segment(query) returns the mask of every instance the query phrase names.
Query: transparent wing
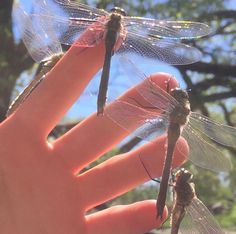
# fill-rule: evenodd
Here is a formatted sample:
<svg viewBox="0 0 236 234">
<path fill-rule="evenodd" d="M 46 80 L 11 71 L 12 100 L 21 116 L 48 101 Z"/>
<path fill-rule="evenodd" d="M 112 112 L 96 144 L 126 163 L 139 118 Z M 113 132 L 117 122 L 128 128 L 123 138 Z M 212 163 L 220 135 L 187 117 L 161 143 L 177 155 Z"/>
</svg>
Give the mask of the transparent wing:
<svg viewBox="0 0 236 234">
<path fill-rule="evenodd" d="M 168 40 L 162 39 L 154 39 L 149 36 L 144 36 L 136 35 L 128 31 L 125 41 L 121 47 L 118 51 L 118 53 L 128 54 L 136 54 L 143 57 L 153 59 L 170 64 L 174 65 L 189 64 L 199 61 L 201 58 L 201 52 L 197 49 L 188 45 L 179 42 Z"/>
<path fill-rule="evenodd" d="M 164 82 L 163 81 L 162 88 L 155 83 L 155 82 L 151 80 L 151 78 L 146 79 L 147 77 L 132 61 L 125 57 L 121 57 L 120 62 L 121 62 L 121 66 L 124 71 L 127 75 L 131 82 L 135 84 L 141 82 L 142 82 L 142 85 L 136 85 L 135 88 L 143 97 L 149 104 L 150 102 L 149 108 L 152 107 L 167 112 L 165 113 L 170 113 L 175 107 L 178 103 L 172 96 L 167 93 L 164 89 L 168 85 Z M 145 106 L 142 107 L 145 108 Z"/>
<path fill-rule="evenodd" d="M 56 3 L 68 13 L 70 17 L 75 18 L 94 19 L 95 19 L 102 16 L 107 16 L 109 13 L 102 9 L 101 10 L 84 4 L 68 0 L 54 0 Z"/>
<path fill-rule="evenodd" d="M 205 116 L 198 113 L 192 112 L 190 116 L 191 124 L 192 128 L 199 132 L 208 136 L 209 138 L 218 143 L 224 145 L 231 147 L 236 147 L 235 145 L 236 141 L 236 128 L 221 124 L 213 121 Z"/>
<path fill-rule="evenodd" d="M 193 221 L 191 217 L 188 212 L 186 212 L 184 217 L 181 223 L 180 222 L 179 232 L 177 233 L 182 234 L 202 234 L 204 233 L 199 233 L 198 229 L 197 229 L 196 225 Z"/>
<path fill-rule="evenodd" d="M 141 36 L 145 32 L 149 32 L 144 35 L 152 34 L 150 35 L 158 36 L 162 35 L 161 39 L 162 38 L 180 39 L 193 38 L 200 37 L 209 34 L 210 30 L 208 26 L 205 24 L 197 22 L 185 21 L 163 21 L 157 20 L 138 17 L 125 17 L 125 25 L 129 26 L 134 32 L 138 32 Z M 68 0 L 55 0 L 56 3 L 67 12 L 70 18 L 75 18 L 94 19 L 98 18 L 102 16 L 108 16 L 109 13 L 101 9 L 94 8 L 84 4 Z"/>
<path fill-rule="evenodd" d="M 122 101 L 117 100 L 112 103 L 112 109 L 109 105 L 105 110 L 105 114 L 117 124 L 130 133 L 133 132 L 133 135 L 137 136 L 145 140 L 150 141 L 154 140 L 156 137 L 161 135 L 165 133 L 168 125 L 168 116 L 164 114 L 155 112 L 148 111 L 142 108 L 140 108 L 128 102 Z"/>
<path fill-rule="evenodd" d="M 196 231 L 192 232 L 186 232 L 186 230 L 181 224 L 180 229 L 181 233 L 186 233 L 213 234 L 211 233 L 218 234 L 223 234 L 224 232 L 219 225 L 213 216 L 204 204 L 196 197 L 192 200 L 191 205 L 186 207 L 187 212 L 190 217 L 189 221 L 192 221 L 193 226 Z"/>
<path fill-rule="evenodd" d="M 172 39 L 191 39 L 200 37 L 208 35 L 211 31 L 208 25 L 204 24 L 204 23 L 188 21 L 167 21 L 151 19 L 138 17 L 125 17 L 125 24 L 128 28 L 129 30 L 138 35 L 149 36 L 151 36 L 158 39 L 165 39 L 163 38 Z"/>
<path fill-rule="evenodd" d="M 41 1 L 35 1 L 36 8 L 37 10 L 35 14 L 39 17 L 46 27 L 48 23 L 53 24 L 54 32 L 55 30 L 61 43 L 70 45 L 77 41 L 77 40 L 88 27 L 91 33 L 78 42 L 80 46 L 93 46 L 100 42 L 104 37 L 104 33 L 106 29 L 106 23 L 109 18 L 109 14 L 107 12 L 81 4 L 65 0 L 57 0 L 57 4 L 51 0 L 43 3 L 37 3 Z M 155 32 L 155 25 L 151 19 L 145 20 L 143 17 L 143 22 L 138 18 L 129 17 L 134 21 L 129 21 L 127 17 L 123 28 L 121 34 L 127 34 L 126 38 L 119 51 L 125 51 L 129 53 L 137 53 L 142 56 L 151 58 L 171 64 L 189 64 L 200 60 L 201 54 L 197 49 L 184 44 L 172 41 L 160 40 L 161 37 L 157 38 L 150 34 L 150 28 L 147 33 L 143 30 L 152 27 Z M 171 21 L 167 21 L 169 26 L 173 30 L 179 31 L 183 33 L 177 26 L 184 28 L 185 24 L 185 35 L 189 30 L 186 29 L 192 27 L 192 31 L 196 31 L 191 35 L 202 35 L 194 28 L 200 27 L 200 23 L 195 24 L 190 22 L 175 24 Z M 137 28 L 140 24 L 143 29 L 138 32 L 130 29 Z M 164 21 L 159 21 L 159 28 Z M 166 37 L 162 37 L 162 39 L 166 39 Z M 183 37 L 179 37 L 180 40 Z"/>
<path fill-rule="evenodd" d="M 50 26 L 55 33 L 60 43 L 70 45 L 77 41 L 80 36 L 84 33 L 86 29 L 90 32 L 81 39 L 79 46 L 94 46 L 102 40 L 104 31 L 104 26 L 106 22 L 106 18 L 107 12 L 81 4 L 78 4 L 74 2 L 66 1 L 51 1 L 53 0 L 45 1 L 38 1 L 34 0 L 34 11 L 33 16 L 40 21 L 44 28 Z"/>
<path fill-rule="evenodd" d="M 168 117 L 163 115 L 160 116 L 155 118 L 146 119 L 144 122 L 144 124 L 133 132 L 132 135 L 136 136 L 144 140 L 148 141 L 152 141 L 156 139 L 158 137 L 166 133 L 168 126 Z"/>
<path fill-rule="evenodd" d="M 53 55 L 62 53 L 61 45 L 53 33 L 51 29 L 47 31 L 43 28 L 39 21 L 32 16 L 32 15 L 27 13 L 19 3 L 15 3 L 13 7 L 13 16 L 16 21 L 17 28 L 24 43 L 27 48 L 29 53 L 34 60 L 39 63 L 44 60 L 46 60 Z"/>
<path fill-rule="evenodd" d="M 230 159 L 226 156 L 220 151 L 211 144 L 203 139 L 192 127 L 191 125 L 191 121 L 189 121 L 189 122 L 184 128 L 182 132 L 182 136 L 187 140 L 189 147 L 189 160 L 191 160 L 195 165 L 218 172 L 221 171 L 228 171 L 232 168 L 231 164 Z M 179 145 L 178 148 L 181 153 L 182 150 Z"/>
</svg>

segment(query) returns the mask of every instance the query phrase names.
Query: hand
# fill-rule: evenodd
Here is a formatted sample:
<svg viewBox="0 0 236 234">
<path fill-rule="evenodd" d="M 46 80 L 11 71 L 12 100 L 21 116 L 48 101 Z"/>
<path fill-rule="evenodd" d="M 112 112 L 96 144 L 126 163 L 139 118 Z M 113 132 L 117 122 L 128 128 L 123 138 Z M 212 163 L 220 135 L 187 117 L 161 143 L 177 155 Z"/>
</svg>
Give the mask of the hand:
<svg viewBox="0 0 236 234">
<path fill-rule="evenodd" d="M 124 193 L 150 179 L 139 159 L 140 154 L 152 175 L 157 177 L 161 175 L 165 152 L 165 137 L 158 138 L 155 144 L 149 143 L 131 152 L 113 157 L 100 165 L 78 176 L 74 175 L 109 150 L 125 137 L 128 133 L 106 116 L 98 117 L 94 114 L 83 121 L 66 134 L 52 143 L 47 142 L 47 137 L 50 132 L 83 91 L 89 81 L 102 65 L 104 56 L 104 46 L 101 44 L 95 47 L 87 49 L 71 48 L 68 52 L 16 112 L 0 125 L 0 232 L 6 234 L 79 234 L 122 234 L 144 233 L 161 225 L 161 221 L 156 219 L 156 207 L 155 200 L 143 201 L 128 205 L 114 207 L 89 215 L 85 215 L 88 210 L 119 195 Z M 179 153 L 175 152 L 174 166 L 182 163 L 184 159 Z M 169 79 L 169 75 L 159 73 L 156 77 L 158 82 L 164 79 Z M 185 141 L 181 140 L 177 143 L 182 145 L 187 149 Z M 131 90 L 128 95 L 135 95 L 135 90 Z M 166 209 L 163 218 L 168 217 Z"/>
</svg>

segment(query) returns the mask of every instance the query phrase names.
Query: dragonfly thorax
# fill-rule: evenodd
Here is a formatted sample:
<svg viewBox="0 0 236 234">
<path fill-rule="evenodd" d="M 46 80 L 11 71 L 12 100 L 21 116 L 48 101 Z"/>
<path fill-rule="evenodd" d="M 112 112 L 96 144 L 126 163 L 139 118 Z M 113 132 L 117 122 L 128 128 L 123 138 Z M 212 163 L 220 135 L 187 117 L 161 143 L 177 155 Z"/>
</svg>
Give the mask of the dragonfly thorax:
<svg viewBox="0 0 236 234">
<path fill-rule="evenodd" d="M 119 33 L 121 29 L 122 25 L 122 20 L 123 16 L 122 15 L 115 12 L 111 13 L 110 17 L 106 25 L 107 30 L 112 31 L 116 33 Z"/>
<path fill-rule="evenodd" d="M 183 104 L 187 102 L 189 102 L 189 96 L 186 90 L 181 89 L 177 88 L 173 89 L 172 89 L 170 93 L 172 97 L 173 96 L 179 103 Z"/>
<path fill-rule="evenodd" d="M 193 183 L 189 182 L 191 181 L 193 176 L 192 175 L 191 173 L 183 168 L 176 173 L 175 178 L 174 186 L 174 190 L 176 194 L 176 203 L 182 206 L 189 206 L 192 201 L 192 200 L 195 196 L 195 191 Z"/>
<path fill-rule="evenodd" d="M 183 168 L 182 168 L 176 172 L 175 175 L 175 181 L 179 182 L 183 183 L 181 182 L 187 183 L 191 181 L 193 177 L 193 175 L 187 170 Z"/>
<path fill-rule="evenodd" d="M 190 112 L 190 108 L 189 97 L 187 91 L 180 89 L 174 89 L 169 93 L 177 100 L 178 104 L 179 105 L 176 105 L 174 109 L 170 115 L 170 121 L 182 125 L 186 124 L 188 121 Z"/>
<path fill-rule="evenodd" d="M 123 16 L 126 16 L 126 14 L 125 10 L 119 7 L 115 7 L 110 10 L 111 13 L 115 13 L 119 14 Z"/>
</svg>

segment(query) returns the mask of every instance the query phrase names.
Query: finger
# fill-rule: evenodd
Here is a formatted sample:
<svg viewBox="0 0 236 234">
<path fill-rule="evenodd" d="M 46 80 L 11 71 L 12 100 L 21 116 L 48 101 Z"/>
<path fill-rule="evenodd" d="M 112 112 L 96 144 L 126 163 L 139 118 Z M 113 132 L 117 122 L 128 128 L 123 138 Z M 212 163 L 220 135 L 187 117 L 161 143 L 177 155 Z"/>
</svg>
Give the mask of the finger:
<svg viewBox="0 0 236 234">
<path fill-rule="evenodd" d="M 78 178 L 80 185 L 83 189 L 83 194 L 85 209 L 87 210 L 118 196 L 142 184 L 150 179 L 149 175 L 154 178 L 161 176 L 166 153 L 166 136 L 161 136 L 154 142 L 148 143 L 133 151 L 113 157 L 110 159 L 99 165 L 80 175 Z M 176 149 L 174 153 L 173 166 L 174 167 L 178 166 L 184 162 L 188 154 L 188 147 L 186 142 L 183 138 L 179 138 Z M 181 153 L 177 150 L 180 144 L 182 149 Z"/>
<path fill-rule="evenodd" d="M 104 43 L 100 43 L 99 46 L 87 48 L 72 47 L 46 76 L 42 83 L 38 86 L 21 106 L 14 117 L 19 119 L 27 127 L 32 128 L 40 134 L 46 137 L 52 129 L 59 121 L 64 116 L 67 111 L 78 98 L 87 85 L 90 80 L 102 66 L 104 55 Z"/>
<path fill-rule="evenodd" d="M 160 227 L 167 217 L 168 213 L 166 208 L 164 211 L 164 215 L 162 220 L 156 218 L 156 200 L 149 200 L 145 201 L 138 202 L 130 205 L 124 205 L 112 207 L 107 209 L 88 216 L 87 217 L 88 234 L 96 233 L 97 234 L 111 234 L 109 233 L 116 234 L 142 234 L 147 232 L 155 228 Z"/>
<path fill-rule="evenodd" d="M 83 121 L 66 134 L 57 140 L 54 144 L 54 151 L 57 156 L 63 158 L 63 159 L 70 169 L 78 171 L 85 167 L 89 163 L 95 160 L 102 155 L 110 150 L 130 133 L 118 125 L 107 116 L 97 117 L 95 113 L 88 118 Z M 152 76 L 152 80 L 156 82 L 160 87 L 165 88 L 166 82 L 171 79 L 170 84 L 171 88 L 177 87 L 177 82 L 171 75 L 162 73 L 157 74 Z M 133 97 L 141 103 L 145 102 L 144 98 L 138 93 L 135 87 L 127 91 L 122 97 L 121 95 L 120 100 L 126 100 L 130 101 L 130 97 Z M 139 117 L 135 115 L 131 122 L 129 120 L 129 129 L 134 129 L 137 127 L 137 123 L 139 123 Z M 106 107 L 108 108 L 115 108 L 115 105 L 112 103 Z M 142 87 L 143 83 L 138 85 Z"/>
</svg>

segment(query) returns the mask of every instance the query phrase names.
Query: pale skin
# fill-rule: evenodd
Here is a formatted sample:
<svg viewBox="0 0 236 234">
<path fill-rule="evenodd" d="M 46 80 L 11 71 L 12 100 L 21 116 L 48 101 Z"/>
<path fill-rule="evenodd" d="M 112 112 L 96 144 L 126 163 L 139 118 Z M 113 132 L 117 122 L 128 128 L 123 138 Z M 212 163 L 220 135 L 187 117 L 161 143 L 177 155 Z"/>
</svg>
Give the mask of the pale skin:
<svg viewBox="0 0 236 234">
<path fill-rule="evenodd" d="M 76 234 L 80 233 L 91 234 L 141 234 L 160 226 L 168 215 L 166 209 L 163 216 L 163 220 L 156 219 L 156 207 L 155 200 L 147 200 L 128 205 L 117 206 L 86 216 L 87 211 L 95 206 L 118 196 L 126 192 L 150 179 L 140 161 L 140 154 L 150 173 L 155 177 L 161 176 L 163 163 L 165 155 L 165 137 L 158 138 L 155 143 L 148 143 L 137 149 L 122 155 L 117 155 L 96 167 L 79 176 L 75 176 L 76 173 L 111 149 L 125 137 L 128 133 L 105 115 L 97 118 L 96 113 L 83 121 L 66 134 L 49 145 L 46 137 L 80 95 L 89 81 L 102 66 L 104 55 L 104 47 L 102 43 L 95 47 L 84 49 L 73 47 L 54 68 L 20 108 L 11 116 L 0 124 L 0 232 L 6 234 Z M 171 76 L 167 74 L 156 74 L 153 78 L 161 85 L 164 80 L 168 80 Z M 185 160 L 183 156 L 176 150 L 173 165 L 178 166 Z M 138 96 L 133 88 L 121 98 L 128 96 Z M 185 147 L 187 156 L 187 145 L 182 139 L 178 143 Z M 177 83 L 173 78 L 170 83 L 173 88 Z"/>
</svg>

